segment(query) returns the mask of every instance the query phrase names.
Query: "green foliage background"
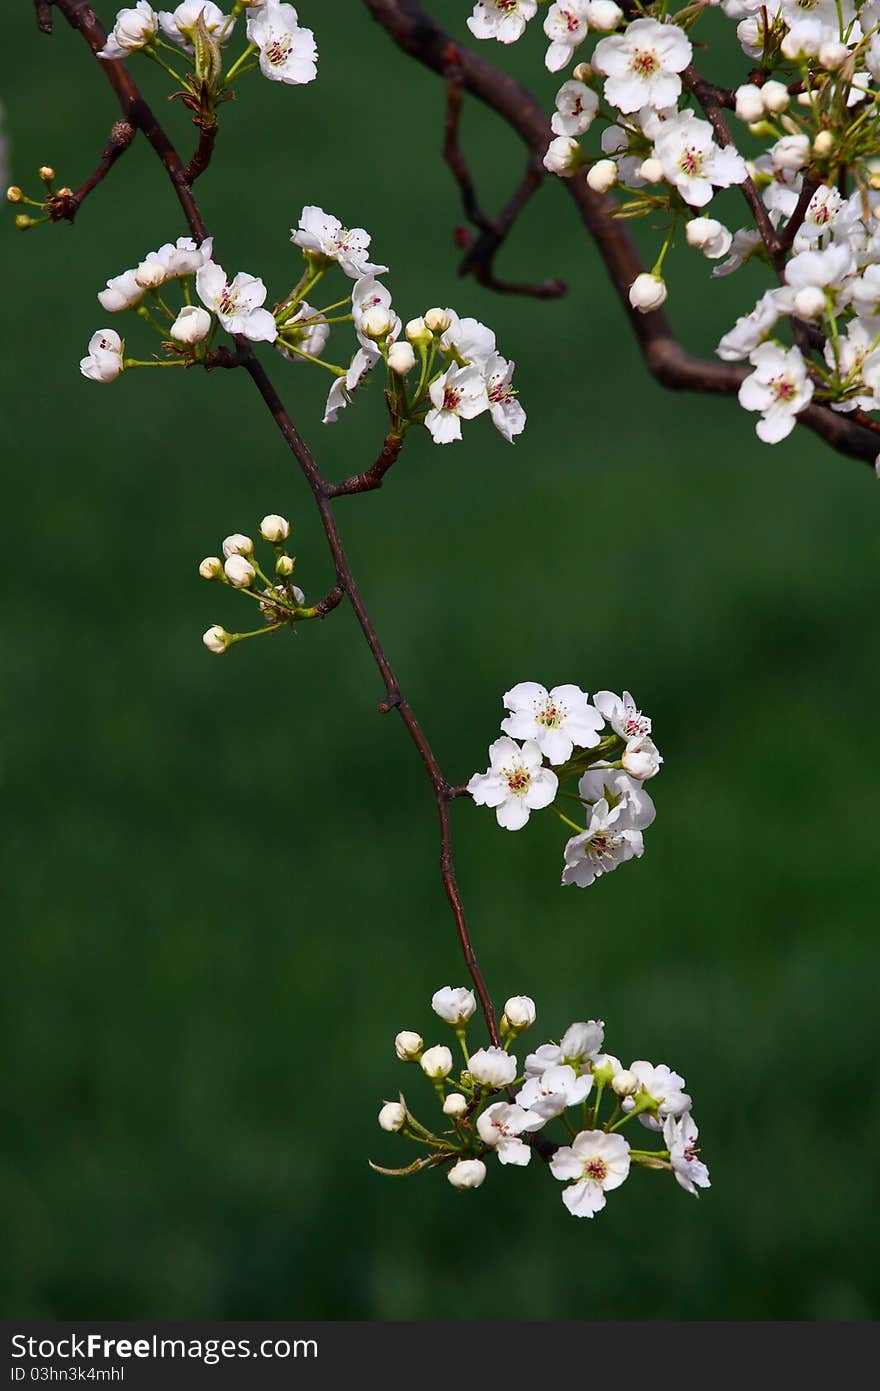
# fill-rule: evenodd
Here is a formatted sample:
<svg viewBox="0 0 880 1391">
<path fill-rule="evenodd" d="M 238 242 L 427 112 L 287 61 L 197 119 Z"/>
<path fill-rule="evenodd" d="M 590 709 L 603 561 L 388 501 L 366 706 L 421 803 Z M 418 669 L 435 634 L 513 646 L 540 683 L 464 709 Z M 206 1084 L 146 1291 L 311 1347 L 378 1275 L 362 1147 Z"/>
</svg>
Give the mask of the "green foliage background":
<svg viewBox="0 0 880 1391">
<path fill-rule="evenodd" d="M 687 1074 L 715 1186 L 697 1204 L 661 1176 L 639 1172 L 595 1223 L 573 1222 L 547 1173 L 493 1170 L 480 1195 L 455 1196 L 442 1179 L 380 1180 L 365 1161 L 403 1162 L 400 1143 L 375 1128 L 379 1100 L 406 1084 L 413 1106 L 430 1110 L 429 1088 L 395 1061 L 390 1040 L 400 1026 L 440 1037 L 427 1005 L 433 988 L 464 977 L 436 870 L 436 818 L 417 759 L 394 719 L 376 715 L 381 688 L 350 613 L 215 661 L 199 643 L 209 621 L 240 627 L 240 601 L 199 581 L 195 565 L 231 529 L 253 530 L 265 510 L 291 514 L 306 592 L 324 592 L 331 570 L 305 487 L 247 381 L 236 374 L 133 375 L 106 391 L 81 379 L 76 364 L 103 315 L 93 297 L 106 278 L 185 229 L 162 173 L 140 139 L 72 227 L 1 233 L 6 323 L 0 418 L 6 463 L 3 764 L 6 1029 L 2 1163 L 4 1312 L 11 1315 L 390 1318 L 865 1319 L 877 1314 L 876 1037 L 877 491 L 870 472 L 801 432 L 771 451 L 734 403 L 664 394 L 644 374 L 625 322 L 562 189 L 552 184 L 532 206 L 503 260 L 510 277 L 564 276 L 572 293 L 557 304 L 496 298 L 455 276 L 457 197 L 440 159 L 441 84 L 399 54 L 358 3 L 302 3 L 321 45 L 320 82 L 298 91 L 251 78 L 225 113 L 216 164 L 198 188 L 225 267 L 261 273 L 277 295 L 299 274 L 287 231 L 308 201 L 370 228 L 404 318 L 447 301 L 490 322 L 516 365 L 530 426 L 513 449 L 480 420 L 454 449 L 414 437 L 385 490 L 338 506 L 353 562 L 390 654 L 451 778 L 482 768 L 506 686 L 524 678 L 631 689 L 652 713 L 665 760 L 645 859 L 584 893 L 557 888 L 561 840 L 554 818 L 540 817 L 515 840 L 466 802 L 453 808 L 460 874 L 477 944 L 496 998 L 526 990 L 539 1000 L 538 1043 L 581 1016 L 603 1016 L 613 1052 L 667 1061 Z M 0 89 L 12 135 L 14 179 L 33 190 L 40 162 L 75 186 L 92 165 L 116 114 L 109 88 L 61 19 L 53 41 L 38 36 L 24 0 L 5 14 Z M 332 477 L 364 467 L 382 438 L 382 404 L 375 388 L 332 429 L 319 425 L 324 377 L 271 361 L 291 409 Z M 688 344 L 705 353 L 762 286 L 759 272 L 717 282 L 686 248 L 672 265 L 672 316 Z M 467 145 L 490 207 L 508 195 L 522 151 L 494 118 L 473 107 L 466 114 Z M 553 97 L 536 25 L 527 42 L 490 53 Z M 135 74 L 163 108 L 163 77 L 141 60 Z M 467 4 L 434 5 L 463 38 Z M 193 134 L 178 106 L 166 118 L 185 145 Z M 152 346 L 132 318 L 130 349 Z"/>
</svg>

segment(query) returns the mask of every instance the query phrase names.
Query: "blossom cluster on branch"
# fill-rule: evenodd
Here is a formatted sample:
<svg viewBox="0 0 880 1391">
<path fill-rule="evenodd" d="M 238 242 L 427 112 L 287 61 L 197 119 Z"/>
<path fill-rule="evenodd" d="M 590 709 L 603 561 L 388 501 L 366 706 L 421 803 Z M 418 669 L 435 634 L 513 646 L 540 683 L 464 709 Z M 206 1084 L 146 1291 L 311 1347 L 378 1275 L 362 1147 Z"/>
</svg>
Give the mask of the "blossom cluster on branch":
<svg viewBox="0 0 880 1391">
<path fill-rule="evenodd" d="M 814 400 L 840 412 L 880 410 L 880 4 L 838 0 L 693 0 L 677 10 L 668 1 L 544 0 L 545 65 L 553 73 L 578 60 L 557 94 L 545 167 L 564 178 L 584 178 L 595 193 L 623 195 L 612 215 L 626 219 L 650 217 L 662 237 L 653 267 L 632 280 L 628 294 L 634 310 L 651 314 L 668 298 L 663 261 L 679 239 L 716 263 L 713 275 L 727 275 L 760 258 L 779 282 L 720 341 L 717 354 L 726 362 L 747 359 L 752 369 L 738 389 L 741 406 L 758 414 L 757 435 L 768 444 L 787 438 L 799 413 Z M 719 87 L 695 69 L 693 33 L 713 8 L 733 22 L 743 61 L 742 83 L 734 89 Z M 538 0 L 479 0 L 467 24 L 476 38 L 515 43 L 539 11 Z M 738 187 L 750 212 L 749 224 L 733 231 L 707 211 L 719 190 Z M 794 342 L 787 344 L 777 334 L 786 319 Z M 707 45 L 710 59 L 720 46 L 716 30 Z"/>
</svg>

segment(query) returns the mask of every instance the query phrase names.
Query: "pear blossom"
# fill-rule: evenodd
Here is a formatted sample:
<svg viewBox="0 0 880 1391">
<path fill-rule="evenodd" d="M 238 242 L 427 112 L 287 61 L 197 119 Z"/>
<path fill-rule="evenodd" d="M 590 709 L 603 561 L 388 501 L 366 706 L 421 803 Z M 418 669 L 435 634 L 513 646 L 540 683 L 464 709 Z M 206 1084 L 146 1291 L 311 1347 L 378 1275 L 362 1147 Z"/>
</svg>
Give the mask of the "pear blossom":
<svg viewBox="0 0 880 1391">
<path fill-rule="evenodd" d="M 453 1061 L 450 1049 L 444 1045 L 436 1045 L 423 1052 L 419 1060 L 422 1069 L 427 1077 L 433 1080 L 440 1080 L 444 1078 L 452 1071 Z"/>
<path fill-rule="evenodd" d="M 701 207 L 710 201 L 716 187 L 726 187 L 744 182 L 748 175 L 745 162 L 732 146 L 720 147 L 714 143 L 712 126 L 688 110 L 665 122 L 655 140 L 655 150 L 667 179 L 674 184 L 685 201 L 692 206 Z"/>
<path fill-rule="evenodd" d="M 780 317 L 781 309 L 778 291 L 772 290 L 764 293 L 750 313 L 739 318 L 733 328 L 723 335 L 716 350 L 718 356 L 724 361 L 737 361 L 745 358 L 763 341 L 773 328 Z"/>
<path fill-rule="evenodd" d="M 553 765 L 564 764 L 572 755 L 573 747 L 592 748 L 598 744 L 603 722 L 602 714 L 589 702 L 589 696 L 579 686 L 568 684 L 554 687 L 549 691 L 538 682 L 520 682 L 503 695 L 503 704 L 510 713 L 501 723 L 501 730 L 513 738 L 532 740 Z"/>
<path fill-rule="evenodd" d="M 880 320 L 880 264 L 872 263 L 865 268 L 861 275 L 852 281 L 850 291 L 854 309 L 859 316 L 869 321 Z"/>
<path fill-rule="evenodd" d="M 565 178 L 573 176 L 582 165 L 584 156 L 578 143 L 573 137 L 566 135 L 558 135 L 550 143 L 544 156 L 543 161 L 544 168 L 549 172 Z"/>
<path fill-rule="evenodd" d="M 455 353 L 467 363 L 485 369 L 490 360 L 496 352 L 496 339 L 493 331 L 473 317 L 460 318 L 454 310 L 448 309 L 444 311 L 430 311 L 426 316 L 426 322 L 430 328 L 432 312 L 445 315 L 448 321 L 441 332 L 440 347 L 444 353 Z"/>
<path fill-rule="evenodd" d="M 211 331 L 212 320 L 210 314 L 200 306 L 184 305 L 169 329 L 169 337 L 181 345 L 193 345 L 204 340 Z"/>
<path fill-rule="evenodd" d="M 597 94 L 582 82 L 575 80 L 570 80 L 565 82 L 556 94 L 554 114 L 551 119 L 551 129 L 556 136 L 565 136 L 576 137 L 588 131 L 595 117 L 599 103 Z"/>
<path fill-rule="evenodd" d="M 728 254 L 732 244 L 733 236 L 727 227 L 714 218 L 699 216 L 688 221 L 686 228 L 686 238 L 689 245 L 701 251 L 709 259 L 718 259 Z"/>
<path fill-rule="evenodd" d="M 383 1130 L 390 1132 L 396 1132 L 401 1130 L 406 1120 L 406 1109 L 400 1102 L 386 1102 L 382 1107 L 378 1115 L 378 1123 Z"/>
<path fill-rule="evenodd" d="M 382 356 L 373 344 L 369 349 L 361 347 L 356 351 L 345 373 L 336 379 L 328 394 L 323 420 L 324 424 L 335 422 L 340 411 L 350 404 L 353 394 Z"/>
<path fill-rule="evenodd" d="M 264 539 L 273 544 L 279 544 L 287 540 L 290 534 L 290 523 L 288 519 L 279 514 L 266 514 L 260 524 L 260 534 Z"/>
<path fill-rule="evenodd" d="M 88 355 L 80 360 L 80 371 L 87 379 L 105 384 L 113 381 L 124 371 L 124 342 L 114 330 L 108 328 L 97 331 L 91 338 L 88 347 Z"/>
<path fill-rule="evenodd" d="M 576 49 L 587 38 L 588 24 L 586 13 L 586 0 L 558 0 L 550 6 L 544 21 L 544 33 L 551 41 L 545 56 L 545 63 L 548 71 L 555 72 L 569 64 Z"/>
<path fill-rule="evenodd" d="M 248 556 L 253 554 L 254 546 L 251 538 L 241 533 L 233 533 L 226 537 L 222 544 L 222 550 L 225 558 L 235 555 L 241 555 Z"/>
<path fill-rule="evenodd" d="M 477 1131 L 484 1144 L 494 1149 L 501 1163 L 507 1165 L 526 1166 L 530 1162 L 531 1148 L 520 1139 L 521 1134 L 538 1131 L 546 1122 L 542 1115 L 505 1102 L 498 1102 L 485 1109 L 477 1119 Z"/>
<path fill-rule="evenodd" d="M 211 0 L 184 0 L 172 11 L 159 11 L 158 18 L 161 30 L 167 38 L 183 47 L 188 53 L 193 51 L 194 33 L 197 22 L 201 18 L 208 32 L 219 41 L 228 39 L 234 27 L 234 21 Z"/>
<path fill-rule="evenodd" d="M 499 826 L 511 830 L 518 830 L 526 824 L 532 810 L 545 808 L 554 800 L 558 787 L 558 777 L 549 769 L 543 768 L 541 751 L 535 741 L 527 740 L 521 747 L 507 736 L 494 742 L 489 749 L 490 765 L 486 773 L 473 775 L 466 787 L 476 805 L 494 807 Z"/>
<path fill-rule="evenodd" d="M 516 42 L 522 35 L 528 22 L 533 18 L 537 10 L 537 0 L 477 0 L 473 13 L 466 21 L 470 31 L 477 39 L 494 39 L 504 44 Z"/>
<path fill-rule="evenodd" d="M 533 1025 L 536 1019 L 536 1008 L 534 1000 L 527 996 L 515 996 L 509 998 L 505 1003 L 502 1022 L 506 1021 L 508 1028 L 520 1032 Z"/>
<path fill-rule="evenodd" d="M 602 1047 L 604 1039 L 604 1024 L 602 1020 L 578 1021 L 569 1026 L 559 1043 L 550 1043 L 542 1045 L 525 1059 L 524 1071 L 527 1078 L 541 1077 L 548 1069 L 564 1064 L 570 1065 L 578 1075 L 584 1072 L 589 1072 Z"/>
<path fill-rule="evenodd" d="M 654 742 L 645 734 L 629 739 L 621 756 L 621 762 L 624 769 L 629 775 L 641 781 L 648 779 L 656 775 L 663 760 Z"/>
<path fill-rule="evenodd" d="M 814 388 L 801 353 L 797 347 L 786 349 L 775 343 L 768 342 L 762 344 L 750 353 L 749 358 L 754 370 L 741 384 L 738 395 L 739 402 L 747 410 L 761 412 L 761 417 L 756 426 L 756 434 L 764 443 L 776 443 L 787 437 L 795 426 L 795 416 L 811 401 Z"/>
<path fill-rule="evenodd" d="M 253 565 L 243 555 L 233 554 L 226 559 L 224 566 L 224 573 L 229 584 L 236 588 L 251 589 L 256 579 L 256 573 Z"/>
<path fill-rule="evenodd" d="M 490 408 L 485 379 L 478 366 L 472 364 L 461 369 L 453 365 L 440 377 L 430 384 L 429 393 L 432 405 L 425 418 L 424 423 L 436 444 L 444 444 L 461 440 L 461 420 L 474 418 Z"/>
<path fill-rule="evenodd" d="M 232 637 L 221 625 L 213 625 L 204 632 L 202 642 L 210 652 L 216 655 L 223 655 L 231 645 Z"/>
<path fill-rule="evenodd" d="M 652 312 L 660 308 L 665 301 L 668 293 L 666 284 L 662 277 L 653 273 L 643 272 L 638 275 L 629 288 L 629 301 L 632 307 L 643 313 Z"/>
<path fill-rule="evenodd" d="M 823 352 L 827 365 L 832 372 L 837 371 L 840 377 L 849 381 L 849 385 L 863 387 L 862 391 L 843 400 L 832 402 L 832 409 L 847 412 L 855 409 L 872 410 L 877 409 L 880 387 L 880 349 L 875 344 L 877 331 L 873 325 L 869 328 L 864 320 L 854 319 L 848 323 L 846 334 L 838 337 L 837 344 L 827 341 Z"/>
<path fill-rule="evenodd" d="M 432 997 L 431 1006 L 435 1013 L 446 1022 L 453 1026 L 459 1026 L 467 1022 L 473 1015 L 476 1009 L 474 992 L 463 987 L 457 988 L 446 986 L 436 992 Z"/>
<path fill-rule="evenodd" d="M 549 1068 L 538 1077 L 530 1077 L 516 1095 L 517 1105 L 546 1121 L 553 1119 L 567 1109 L 584 1101 L 591 1090 L 593 1079 L 592 1074 L 588 1072 L 578 1075 L 569 1064 L 561 1064 Z"/>
<path fill-rule="evenodd" d="M 279 334 L 276 346 L 283 357 L 292 362 L 304 363 L 303 353 L 312 357 L 320 358 L 330 336 L 330 327 L 324 314 L 320 313 L 304 300 L 291 317 L 287 318 L 278 330 Z"/>
<path fill-rule="evenodd" d="M 707 1188 L 711 1187 L 708 1169 L 704 1162 L 697 1158 L 695 1146 L 698 1138 L 698 1129 L 690 1114 L 686 1113 L 678 1118 L 670 1115 L 664 1123 L 663 1132 L 674 1176 L 683 1189 L 698 1198 L 697 1188 Z"/>
<path fill-rule="evenodd" d="M 630 1166 L 630 1146 L 623 1136 L 594 1130 L 580 1132 L 569 1146 L 561 1146 L 550 1160 L 550 1170 L 554 1177 L 568 1184 L 562 1194 L 564 1204 L 574 1216 L 591 1218 L 605 1207 L 605 1193 L 619 1187 L 627 1178 Z"/>
<path fill-rule="evenodd" d="M 633 826 L 628 801 L 624 799 L 611 809 L 603 797 L 592 806 L 590 820 L 586 830 L 572 837 L 565 845 L 562 884 L 587 887 L 604 874 L 611 872 L 625 861 L 643 855 L 644 847 L 642 832 Z"/>
<path fill-rule="evenodd" d="M 828 294 L 834 302 L 838 299 L 839 292 L 855 270 L 855 258 L 849 244 L 834 244 L 824 249 L 802 251 L 787 262 L 785 269 L 785 281 L 795 292 L 794 309 L 799 310 L 797 294 L 805 289 L 817 289 Z"/>
<path fill-rule="evenodd" d="M 269 79 L 295 85 L 308 84 L 317 77 L 317 49 L 312 31 L 299 27 L 297 10 L 291 5 L 274 0 L 268 0 L 264 7 L 251 11 L 247 19 L 247 37 L 259 50 L 259 65 L 262 72 Z"/>
<path fill-rule="evenodd" d="M 627 740 L 642 735 L 651 734 L 653 721 L 639 710 L 630 692 L 624 691 L 621 697 L 612 692 L 603 690 L 596 693 L 594 697 L 594 704 L 597 710 L 611 726 L 616 734 Z"/>
<path fill-rule="evenodd" d="M 679 1117 L 691 1109 L 691 1098 L 683 1091 L 685 1079 L 664 1064 L 656 1066 L 645 1060 L 637 1060 L 632 1063 L 629 1069 L 636 1077 L 639 1085 L 637 1091 L 622 1101 L 622 1109 L 627 1115 L 639 1107 L 639 1121 L 647 1128 L 658 1131 L 669 1117 Z"/>
<path fill-rule="evenodd" d="M 626 803 L 628 824 L 633 830 L 644 831 L 655 821 L 656 812 L 653 800 L 645 790 L 643 783 L 622 770 L 601 763 L 589 769 L 583 774 L 578 783 L 578 795 L 585 804 L 593 805 L 604 799 L 611 808 L 622 802 Z"/>
<path fill-rule="evenodd" d="M 811 150 L 810 138 L 806 135 L 800 134 L 790 134 L 783 137 L 772 146 L 768 152 L 770 161 L 774 169 L 781 171 L 798 171 L 810 162 Z"/>
<path fill-rule="evenodd" d="M 278 336 L 274 316 L 262 307 L 268 292 L 262 279 L 240 271 L 230 283 L 222 267 L 211 260 L 198 270 L 196 277 L 196 290 L 205 307 L 215 312 L 222 326 L 231 334 L 237 334 L 254 341 L 274 342 Z"/>
<path fill-rule="evenodd" d="M 307 252 L 325 257 L 328 261 L 335 261 L 347 276 L 354 280 L 386 273 L 389 267 L 368 262 L 367 255 L 371 240 L 371 235 L 361 228 L 344 228 L 340 220 L 314 205 L 308 205 L 303 208 L 297 228 L 291 231 L 291 241 Z"/>
<path fill-rule="evenodd" d="M 452 1092 L 447 1094 L 444 1100 L 442 1108 L 444 1115 L 456 1120 L 462 1118 L 467 1112 L 469 1104 L 467 1098 L 461 1093 Z"/>
<path fill-rule="evenodd" d="M 96 54 L 99 58 L 111 60 L 124 60 L 131 53 L 152 43 L 156 36 L 158 24 L 158 16 L 147 0 L 138 0 L 134 7 L 120 10 L 103 48 Z"/>
<path fill-rule="evenodd" d="M 494 1046 L 478 1050 L 470 1055 L 467 1069 L 474 1081 L 481 1086 L 497 1090 L 510 1085 L 517 1076 L 517 1059 L 502 1048 Z"/>
<path fill-rule="evenodd" d="M 399 335 L 401 328 L 401 321 L 392 308 L 392 293 L 372 273 L 358 279 L 352 291 L 352 313 L 356 333 L 361 346 L 369 351 L 376 351 L 376 337 L 386 338 L 389 343 L 393 343 Z M 385 317 L 381 332 L 367 335 L 366 331 L 368 315 L 381 314 Z"/>
<path fill-rule="evenodd" d="M 763 244 L 761 233 L 756 229 L 738 229 L 733 235 L 731 253 L 724 262 L 714 268 L 712 272 L 713 277 L 723 277 L 733 273 L 740 268 L 759 251 Z"/>
<path fill-rule="evenodd" d="M 395 1051 L 400 1061 L 409 1062 L 418 1061 L 424 1047 L 424 1041 L 417 1032 L 404 1030 L 399 1032 L 395 1038 Z"/>
<path fill-rule="evenodd" d="M 459 1161 L 448 1171 L 447 1178 L 451 1185 L 460 1190 L 468 1190 L 478 1188 L 486 1178 L 486 1166 L 480 1159 L 464 1159 Z"/>
<path fill-rule="evenodd" d="M 683 30 L 674 24 L 643 18 L 630 23 L 622 35 L 612 35 L 599 41 L 593 55 L 593 64 L 606 78 L 604 93 L 609 103 L 625 113 L 635 112 L 646 106 L 660 109 L 676 105 L 683 84 L 679 75 L 692 59 L 692 44 Z"/>
<path fill-rule="evenodd" d="M 100 291 L 97 297 L 99 302 L 106 312 L 117 313 L 134 307 L 139 304 L 145 292 L 145 288 L 136 279 L 136 270 L 131 269 L 109 279 L 104 290 Z"/>
</svg>

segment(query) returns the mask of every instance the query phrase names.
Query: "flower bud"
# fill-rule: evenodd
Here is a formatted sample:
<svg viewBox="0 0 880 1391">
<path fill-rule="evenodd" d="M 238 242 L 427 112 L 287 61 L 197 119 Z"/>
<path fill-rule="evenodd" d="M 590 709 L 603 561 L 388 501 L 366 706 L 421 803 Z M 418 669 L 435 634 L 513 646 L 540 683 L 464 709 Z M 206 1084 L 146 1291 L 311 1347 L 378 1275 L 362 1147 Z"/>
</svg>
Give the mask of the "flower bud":
<svg viewBox="0 0 880 1391">
<path fill-rule="evenodd" d="M 787 58 L 793 61 L 808 58 L 815 57 L 818 51 L 819 43 L 818 35 L 813 31 L 812 26 L 803 26 L 797 25 L 785 35 L 780 46 L 782 54 Z"/>
<path fill-rule="evenodd" d="M 583 9 L 584 17 L 587 21 L 590 29 L 601 32 L 609 33 L 616 29 L 623 18 L 623 12 L 619 6 L 611 0 L 588 0 Z"/>
<path fill-rule="evenodd" d="M 565 135 L 561 135 L 554 138 L 550 143 L 543 160 L 543 164 L 545 169 L 562 177 L 571 177 L 580 167 L 584 161 L 583 151 L 575 138 Z"/>
<path fill-rule="evenodd" d="M 491 1046 L 471 1054 L 468 1065 L 468 1071 L 475 1082 L 482 1086 L 496 1090 L 512 1084 L 517 1074 L 517 1059 L 500 1047 Z"/>
<path fill-rule="evenodd" d="M 223 573 L 223 566 L 221 560 L 217 557 L 208 557 L 203 559 L 199 566 L 199 573 L 202 578 L 208 580 L 217 580 Z"/>
<path fill-rule="evenodd" d="M 813 142 L 812 149 L 813 154 L 820 158 L 824 158 L 831 154 L 835 147 L 835 138 L 833 134 L 830 130 L 822 130 L 816 136 Z"/>
<path fill-rule="evenodd" d="M 818 56 L 820 66 L 827 71 L 834 71 L 840 67 L 848 55 L 849 51 L 846 45 L 838 41 L 828 41 L 820 45 Z"/>
<path fill-rule="evenodd" d="M 572 74 L 573 79 L 588 85 L 595 75 L 595 71 L 591 64 L 587 62 L 580 62 L 574 68 Z"/>
<path fill-rule="evenodd" d="M 414 368 L 416 363 L 416 357 L 413 348 L 409 342 L 397 342 L 388 350 L 387 363 L 389 369 L 399 375 L 404 376 Z"/>
<path fill-rule="evenodd" d="M 421 1066 L 426 1075 L 433 1080 L 438 1080 L 444 1078 L 452 1071 L 453 1061 L 450 1049 L 443 1045 L 437 1045 L 430 1048 L 423 1053 L 420 1060 Z"/>
<path fill-rule="evenodd" d="M 458 1161 L 448 1172 L 448 1180 L 456 1189 L 465 1190 L 478 1188 L 483 1182 L 486 1176 L 486 1166 L 480 1159 L 467 1159 Z"/>
<path fill-rule="evenodd" d="M 275 569 L 276 574 L 282 577 L 286 578 L 293 574 L 295 566 L 295 562 L 293 558 L 285 553 L 276 558 Z"/>
<path fill-rule="evenodd" d="M 401 1130 L 406 1120 L 406 1109 L 400 1102 L 386 1102 L 382 1107 L 378 1115 L 379 1126 L 385 1131 L 394 1132 Z"/>
<path fill-rule="evenodd" d="M 643 313 L 647 313 L 658 309 L 665 301 L 667 297 L 667 288 L 664 280 L 659 276 L 652 273 L 643 272 L 636 277 L 629 290 L 629 301 L 632 307 Z"/>
<path fill-rule="evenodd" d="M 587 183 L 592 190 L 599 194 L 607 193 L 618 181 L 618 171 L 616 163 L 610 159 L 600 159 L 590 167 L 587 173 Z"/>
<path fill-rule="evenodd" d="M 796 95 L 797 104 L 805 108 L 812 108 L 814 100 L 814 95 L 810 92 L 802 92 Z"/>
<path fill-rule="evenodd" d="M 229 536 L 223 541 L 222 548 L 224 557 L 227 558 L 235 554 L 248 555 L 253 554 L 253 541 L 248 537 L 238 532 Z"/>
<path fill-rule="evenodd" d="M 167 277 L 165 266 L 157 259 L 148 258 L 138 266 L 135 272 L 135 278 L 138 284 L 146 289 L 157 288 L 164 284 Z"/>
<path fill-rule="evenodd" d="M 209 651 L 218 655 L 225 653 L 230 645 L 231 636 L 222 626 L 214 625 L 206 630 L 203 636 L 202 641 Z"/>
<path fill-rule="evenodd" d="M 639 169 L 640 176 L 647 182 L 651 184 L 659 183 L 663 179 L 664 175 L 663 165 L 660 160 L 654 157 L 649 157 L 644 160 Z"/>
<path fill-rule="evenodd" d="M 21 203 L 23 196 L 21 188 L 13 185 L 7 188 L 6 195 L 7 201 L 13 204 Z"/>
<path fill-rule="evenodd" d="M 261 535 L 267 541 L 273 543 L 279 543 L 287 539 L 290 533 L 290 524 L 287 519 L 277 514 L 268 514 L 262 520 L 260 526 Z"/>
<path fill-rule="evenodd" d="M 639 1082 L 634 1073 L 627 1069 L 623 1069 L 614 1076 L 611 1083 L 612 1089 L 618 1097 L 630 1097 L 639 1089 Z"/>
<path fill-rule="evenodd" d="M 415 345 L 420 343 L 425 344 L 431 340 L 431 333 L 427 326 L 425 319 L 421 316 L 408 321 L 405 327 L 405 336 L 408 341 Z"/>
<path fill-rule="evenodd" d="M 516 996 L 508 999 L 505 1004 L 502 1021 L 503 1028 L 505 1020 L 509 1030 L 519 1032 L 533 1025 L 536 1019 L 536 1007 L 534 1002 L 529 996 Z"/>
<path fill-rule="evenodd" d="M 451 319 L 449 313 L 444 309 L 436 307 L 427 311 L 424 317 L 425 325 L 432 334 L 441 334 L 447 330 L 451 324 Z"/>
<path fill-rule="evenodd" d="M 772 114 L 778 114 L 784 111 L 789 104 L 790 97 L 785 84 L 771 79 L 762 86 L 761 91 L 765 111 Z"/>
<path fill-rule="evenodd" d="M 804 134 L 797 133 L 788 135 L 779 140 L 769 151 L 771 161 L 775 169 L 797 171 L 810 162 L 811 144 L 809 137 Z"/>
<path fill-rule="evenodd" d="M 699 216 L 688 221 L 686 228 L 686 238 L 689 245 L 703 252 L 708 258 L 715 259 L 726 254 L 732 243 L 732 235 L 726 227 L 714 218 Z"/>
<path fill-rule="evenodd" d="M 54 181 L 57 172 L 51 166 L 41 166 L 38 172 L 40 179 L 47 183 Z"/>
<path fill-rule="evenodd" d="M 448 1094 L 444 1100 L 442 1109 L 444 1114 L 448 1117 L 454 1119 L 459 1119 L 466 1113 L 468 1105 L 467 1099 L 463 1094 L 454 1092 Z"/>
<path fill-rule="evenodd" d="M 177 317 L 169 330 L 169 335 L 172 340 L 183 345 L 193 345 L 204 340 L 211 331 L 211 316 L 208 311 L 199 306 L 185 305 L 180 310 Z"/>
<path fill-rule="evenodd" d="M 392 327 L 392 321 L 387 312 L 383 309 L 377 307 L 367 311 L 363 316 L 360 323 L 361 330 L 370 339 L 379 340 L 387 336 Z"/>
<path fill-rule="evenodd" d="M 819 318 L 826 310 L 826 299 L 823 290 L 817 286 L 806 286 L 796 292 L 793 302 L 794 312 L 800 317 L 806 319 Z"/>
<path fill-rule="evenodd" d="M 64 186 L 58 190 L 58 197 L 67 199 L 73 197 L 73 191 L 69 186 Z"/>
<path fill-rule="evenodd" d="M 463 987 L 454 988 L 447 986 L 433 993 L 431 1007 L 440 1018 L 454 1027 L 464 1024 L 472 1017 L 476 1009 L 476 1000 L 473 992 Z"/>
<path fill-rule="evenodd" d="M 751 84 L 744 84 L 736 89 L 735 96 L 735 108 L 737 117 L 748 124 L 758 122 L 763 118 L 765 111 L 764 99 L 760 88 Z"/>
<path fill-rule="evenodd" d="M 227 580 L 234 588 L 248 589 L 253 586 L 256 576 L 254 568 L 243 555 L 232 555 L 225 561 L 224 570 Z"/>
<path fill-rule="evenodd" d="M 293 585 L 292 588 L 294 598 L 298 606 L 304 606 L 305 602 L 305 596 L 303 591 L 298 585 Z"/>
<path fill-rule="evenodd" d="M 421 1054 L 424 1044 L 422 1037 L 417 1033 L 410 1031 L 401 1031 L 395 1036 L 395 1050 L 398 1058 L 402 1061 L 408 1062 L 417 1061 Z"/>
<path fill-rule="evenodd" d="M 26 214 L 17 214 L 14 220 L 16 228 L 20 230 L 25 230 L 37 224 L 37 220 Z"/>
<path fill-rule="evenodd" d="M 629 739 L 621 759 L 624 772 L 641 781 L 646 780 L 656 775 L 663 760 L 656 746 L 648 736 L 642 736 Z"/>
</svg>

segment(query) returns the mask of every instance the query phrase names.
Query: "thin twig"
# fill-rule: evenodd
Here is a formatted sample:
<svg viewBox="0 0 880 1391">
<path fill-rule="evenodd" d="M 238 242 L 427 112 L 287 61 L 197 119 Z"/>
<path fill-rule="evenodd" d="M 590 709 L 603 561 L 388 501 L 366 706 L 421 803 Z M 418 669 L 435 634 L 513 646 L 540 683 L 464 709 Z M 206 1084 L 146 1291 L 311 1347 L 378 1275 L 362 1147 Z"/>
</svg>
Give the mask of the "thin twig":
<svg viewBox="0 0 880 1391">
<path fill-rule="evenodd" d="M 49 216 L 52 221 L 66 220 L 72 222 L 85 199 L 103 180 L 134 139 L 136 132 L 135 128 L 128 120 L 119 120 L 113 124 L 109 138 L 102 151 L 99 163 L 94 171 L 75 192 L 55 194 L 49 201 Z"/>
<path fill-rule="evenodd" d="M 367 470 L 334 484 L 329 484 L 326 489 L 327 497 L 334 498 L 340 496 L 361 493 L 380 488 L 386 474 L 399 457 L 404 443 L 404 436 L 389 434 L 386 438 L 376 462 Z"/>
</svg>

